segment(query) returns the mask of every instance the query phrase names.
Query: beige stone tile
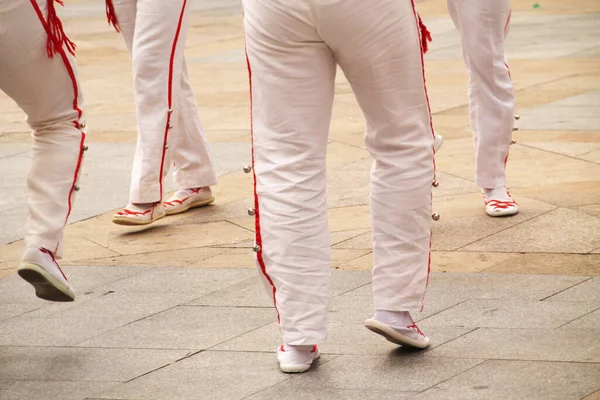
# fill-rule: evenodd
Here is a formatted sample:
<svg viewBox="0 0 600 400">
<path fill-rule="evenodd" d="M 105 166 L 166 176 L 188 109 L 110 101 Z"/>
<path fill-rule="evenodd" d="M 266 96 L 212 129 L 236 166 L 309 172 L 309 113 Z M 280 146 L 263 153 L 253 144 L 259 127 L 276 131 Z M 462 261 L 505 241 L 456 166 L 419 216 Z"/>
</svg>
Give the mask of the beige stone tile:
<svg viewBox="0 0 600 400">
<path fill-rule="evenodd" d="M 370 250 L 359 250 L 337 249 L 331 249 L 332 266 L 336 267 L 349 261 L 355 260 L 363 256 L 370 254 Z"/>
<path fill-rule="evenodd" d="M 502 262 L 484 272 L 489 273 L 524 274 L 545 275 L 570 275 L 593 276 L 600 275 L 600 254 L 541 254 L 532 253 L 520 255 Z"/>
<path fill-rule="evenodd" d="M 591 204 L 591 205 L 572 207 L 573 209 L 595 217 L 600 217 L 600 204 Z"/>
<path fill-rule="evenodd" d="M 229 174 L 219 177 L 219 185 L 213 186 L 213 190 L 217 205 L 222 204 L 226 204 L 231 202 L 246 199 L 251 205 L 253 200 L 253 174 L 251 173 L 247 174 L 242 171 L 243 165 L 251 165 L 251 160 L 240 160 L 240 171 Z"/>
<path fill-rule="evenodd" d="M 595 163 L 600 164 L 600 149 L 596 149 L 591 151 L 587 153 L 585 153 L 577 157 L 583 160 L 590 161 Z"/>
<path fill-rule="evenodd" d="M 254 233 L 224 221 L 201 224 L 181 225 L 158 224 L 158 222 L 149 227 L 136 229 L 117 227 L 117 229 L 106 232 L 90 232 L 86 234 L 91 240 L 120 254 L 136 254 L 151 251 L 161 251 L 232 244 L 238 243 L 252 239 Z"/>
<path fill-rule="evenodd" d="M 328 209 L 329 217 L 329 223 L 330 231 L 340 231 L 370 228 L 370 213 L 368 205 L 360 205 L 356 206 L 335 208 Z"/>
<path fill-rule="evenodd" d="M 327 167 L 331 172 L 331 168 L 338 168 L 364 159 L 366 164 L 370 166 L 371 162 L 371 158 L 369 153 L 366 149 L 357 147 L 353 145 L 350 145 L 342 141 L 341 142 L 333 141 L 327 145 Z M 328 173 L 328 181 L 336 178 Z"/>
<path fill-rule="evenodd" d="M 133 254 L 120 256 L 120 255 L 110 257 L 100 258 L 73 260 L 66 260 L 60 263 L 67 265 L 104 266 L 116 266 L 114 267 L 129 266 L 160 267 L 193 267 L 202 260 L 214 256 L 223 252 L 223 249 L 208 247 L 197 247 L 184 249 L 159 251 L 149 251 L 137 254 Z"/>
<path fill-rule="evenodd" d="M 536 199 L 541 201 L 559 206 L 568 207 L 593 204 L 597 203 L 600 199 L 600 180 L 594 181 L 576 182 L 542 185 L 540 182 L 532 181 L 535 186 L 530 186 L 515 188 L 511 188 L 512 193 L 518 201 L 520 197 L 525 196 Z"/>
<path fill-rule="evenodd" d="M 441 220 L 432 223 L 432 250 L 455 250 L 524 222 L 555 208 L 555 206 L 522 196 L 516 198 L 522 210 L 517 215 L 505 218 L 492 218 L 485 215 L 483 201 L 479 193 L 434 198 L 433 210 L 441 215 Z M 478 251 L 478 249 L 464 248 L 468 251 Z M 513 252 L 509 249 L 499 251 L 508 252 Z"/>
<path fill-rule="evenodd" d="M 587 396 L 583 399 L 581 400 L 600 400 L 600 391 L 597 391 Z"/>
<path fill-rule="evenodd" d="M 24 248 L 24 243 L 22 240 L 8 244 L 0 244 L 0 270 L 10 269 L 15 268 L 18 264 L 21 258 Z"/>
<path fill-rule="evenodd" d="M 76 237 L 66 234 L 63 242 L 64 250 L 64 257 L 62 262 L 65 263 L 69 262 L 71 263 L 82 260 L 112 257 L 120 255 L 118 253 L 100 245 L 86 238 L 80 236 Z"/>
<path fill-rule="evenodd" d="M 582 142 L 529 142 L 525 145 L 538 149 L 581 159 L 586 160 L 586 156 L 592 153 L 596 152 L 600 153 L 600 134 L 598 143 Z"/>
<path fill-rule="evenodd" d="M 371 230 L 348 239 L 333 246 L 334 249 L 359 250 L 372 250 L 373 245 L 372 244 L 372 234 Z"/>
<path fill-rule="evenodd" d="M 464 248 L 464 250 L 471 251 L 525 252 L 570 253 L 586 253 L 600 247 L 600 218 L 593 217 L 565 208 L 559 208 L 491 236 L 485 238 Z"/>
<path fill-rule="evenodd" d="M 372 252 L 371 252 L 352 260 L 347 261 L 336 266 L 335 269 L 350 270 L 371 270 L 373 267 L 373 256 Z"/>
<path fill-rule="evenodd" d="M 467 252 L 461 251 L 450 252 L 444 251 L 431 251 L 431 270 L 441 272 L 470 273 L 475 273 L 483 271 L 496 265 L 519 257 L 516 253 Z"/>
<path fill-rule="evenodd" d="M 16 273 L 16 269 L 7 269 L 3 270 L 0 270 L 0 279 L 3 278 L 11 276 L 15 273 Z"/>
<path fill-rule="evenodd" d="M 370 235 L 370 229 L 359 229 L 342 231 L 338 231 L 330 232 L 330 241 L 333 247 L 338 244 L 367 233 Z"/>
<path fill-rule="evenodd" d="M 190 268 L 256 268 L 255 255 L 251 249 L 245 248 L 226 249 L 220 248 L 221 253 L 189 265 Z"/>
</svg>

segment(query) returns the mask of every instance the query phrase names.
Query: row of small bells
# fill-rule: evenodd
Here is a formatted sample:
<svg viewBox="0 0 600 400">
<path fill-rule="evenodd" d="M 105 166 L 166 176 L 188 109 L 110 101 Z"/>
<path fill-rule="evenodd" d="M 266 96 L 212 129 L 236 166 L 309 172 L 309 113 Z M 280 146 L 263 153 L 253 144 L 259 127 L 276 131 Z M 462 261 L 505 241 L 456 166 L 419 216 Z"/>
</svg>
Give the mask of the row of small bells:
<svg viewBox="0 0 600 400">
<path fill-rule="evenodd" d="M 249 173 L 252 171 L 252 167 L 250 165 L 246 165 L 242 168 L 245 173 Z M 438 221 L 440 218 L 440 213 L 434 212 L 431 217 L 434 221 Z M 249 216 L 253 216 L 257 213 L 254 208 L 248 208 L 247 212 Z M 253 252 L 259 252 L 261 249 L 259 244 L 255 243 L 253 247 Z M 435 188 L 439 187 L 439 181 L 435 180 L 432 182 L 432 186 Z M 518 131 L 519 128 L 517 126 L 513 126 L 513 131 Z M 512 139 L 510 144 L 512 145 L 516 143 L 516 139 Z M 519 120 L 520 116 L 515 114 L 515 120 Z"/>
</svg>

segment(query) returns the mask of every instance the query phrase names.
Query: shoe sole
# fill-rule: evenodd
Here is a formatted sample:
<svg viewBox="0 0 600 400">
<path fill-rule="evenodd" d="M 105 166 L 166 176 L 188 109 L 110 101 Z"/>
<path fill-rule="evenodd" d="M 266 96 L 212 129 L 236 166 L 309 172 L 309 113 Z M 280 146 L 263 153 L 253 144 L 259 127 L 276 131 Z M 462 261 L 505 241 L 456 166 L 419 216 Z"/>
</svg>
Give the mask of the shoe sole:
<svg viewBox="0 0 600 400">
<path fill-rule="evenodd" d="M 139 226 L 148 225 L 153 223 L 160 219 L 165 217 L 168 214 L 164 214 L 151 220 L 143 221 L 125 217 L 116 217 L 118 216 L 113 217 L 112 221 L 114 224 L 128 226 Z"/>
<path fill-rule="evenodd" d="M 308 371 L 311 368 L 315 361 L 317 361 L 320 357 L 320 353 L 317 353 L 317 354 L 310 365 L 290 365 L 280 364 L 280 369 L 282 372 L 289 373 L 300 373 Z"/>
<path fill-rule="evenodd" d="M 59 282 L 42 268 L 35 264 L 23 263 L 19 266 L 18 274 L 35 288 L 36 296 L 39 298 L 50 301 L 59 302 L 72 302 L 75 298 L 74 292 L 69 288 Z"/>
<path fill-rule="evenodd" d="M 508 210 L 504 210 L 499 212 L 488 212 L 487 209 L 485 211 L 488 216 L 493 217 L 506 217 L 518 214 L 519 212 L 519 208 L 515 208 L 517 209 Z"/>
<path fill-rule="evenodd" d="M 406 346 L 419 349 L 424 349 L 429 347 L 429 341 L 425 343 L 423 342 L 417 341 L 405 335 L 403 335 L 391 329 L 387 326 L 376 321 L 366 321 L 364 324 L 367 329 L 382 336 L 387 340 L 391 342 L 399 345 Z"/>
<path fill-rule="evenodd" d="M 199 201 L 195 203 L 191 203 L 187 208 L 181 207 L 183 208 L 176 209 L 173 211 L 168 211 L 165 207 L 166 215 L 174 215 L 182 213 L 187 211 L 193 208 L 196 208 L 206 206 L 212 204 L 215 200 L 214 196 L 212 198 L 205 200 Z"/>
</svg>

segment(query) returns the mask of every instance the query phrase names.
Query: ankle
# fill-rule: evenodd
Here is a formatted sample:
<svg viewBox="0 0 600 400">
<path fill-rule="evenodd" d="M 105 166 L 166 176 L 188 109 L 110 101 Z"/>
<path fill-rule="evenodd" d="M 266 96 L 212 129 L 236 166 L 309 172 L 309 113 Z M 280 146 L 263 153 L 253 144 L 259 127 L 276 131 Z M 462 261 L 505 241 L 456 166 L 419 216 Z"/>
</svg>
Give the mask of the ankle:
<svg viewBox="0 0 600 400">
<path fill-rule="evenodd" d="M 504 200 L 510 200 L 510 196 L 505 186 L 500 186 L 502 187 L 490 188 L 483 188 L 482 191 L 485 198 L 489 200 L 491 199 Z"/>
</svg>

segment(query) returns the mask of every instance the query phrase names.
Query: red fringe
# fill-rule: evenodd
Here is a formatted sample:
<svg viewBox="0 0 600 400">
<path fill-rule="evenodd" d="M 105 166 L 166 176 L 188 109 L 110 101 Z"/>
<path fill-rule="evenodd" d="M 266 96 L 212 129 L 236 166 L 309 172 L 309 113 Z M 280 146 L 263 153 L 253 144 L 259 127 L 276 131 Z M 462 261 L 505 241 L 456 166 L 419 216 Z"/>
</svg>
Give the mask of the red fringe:
<svg viewBox="0 0 600 400">
<path fill-rule="evenodd" d="M 116 15 L 112 1 L 113 0 L 106 0 L 106 13 L 109 25 L 111 25 L 112 24 L 117 32 L 120 32 L 120 27 Z"/>
<path fill-rule="evenodd" d="M 58 2 L 61 6 L 65 6 L 62 0 L 48 0 L 47 4 L 48 10 L 47 21 L 46 19 L 48 37 L 47 42 L 47 53 L 49 58 L 53 58 L 54 54 L 58 53 L 62 48 L 64 46 L 70 54 L 75 55 L 76 45 L 66 35 L 63 28 L 62 23 L 58 17 L 54 5 L 54 1 Z"/>
<path fill-rule="evenodd" d="M 419 14 L 418 17 L 418 21 L 421 34 L 420 36 L 421 38 L 421 44 L 423 53 L 426 53 L 428 50 L 428 43 L 432 41 L 432 38 L 431 33 L 427 28 L 423 22 Z"/>
</svg>

